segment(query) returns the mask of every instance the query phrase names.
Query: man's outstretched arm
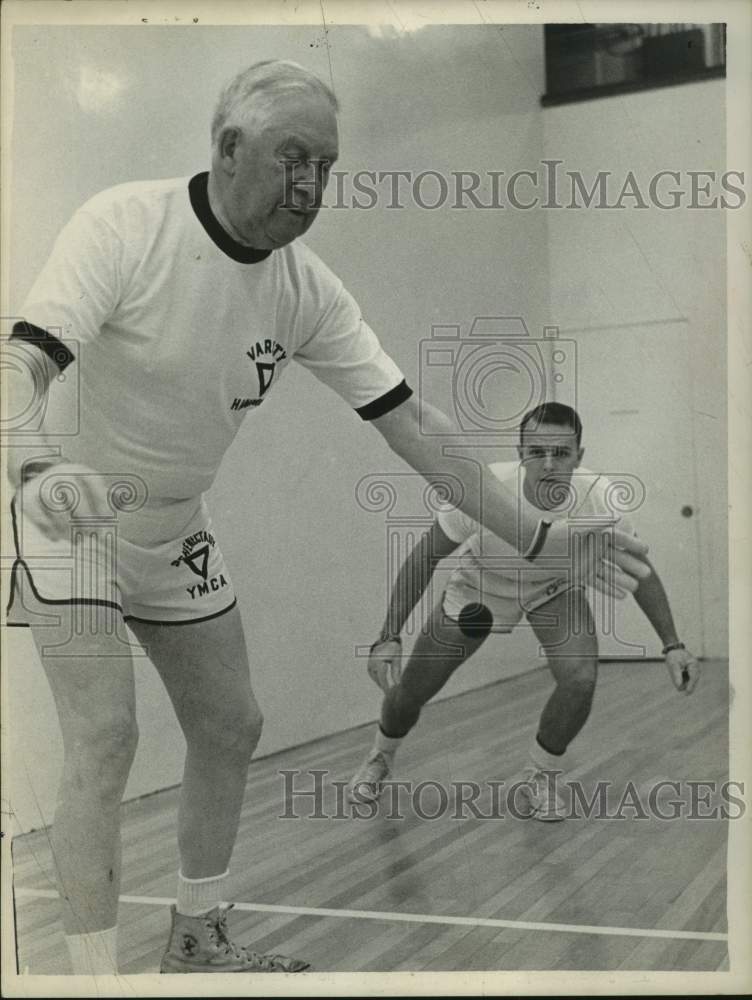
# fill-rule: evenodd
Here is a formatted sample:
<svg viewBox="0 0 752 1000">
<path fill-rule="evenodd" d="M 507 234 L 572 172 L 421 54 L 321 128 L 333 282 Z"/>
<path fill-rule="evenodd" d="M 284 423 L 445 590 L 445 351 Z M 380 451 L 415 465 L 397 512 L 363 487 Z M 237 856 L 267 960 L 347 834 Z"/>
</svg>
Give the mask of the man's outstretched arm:
<svg viewBox="0 0 752 1000">
<path fill-rule="evenodd" d="M 674 687 L 688 694 L 693 691 L 699 679 L 699 666 L 694 656 L 685 648 L 678 635 L 667 595 L 662 582 L 655 568 L 651 565 L 651 575 L 640 581 L 634 595 L 637 603 L 650 622 L 662 644 L 667 665 Z"/>
<path fill-rule="evenodd" d="M 455 550 L 458 544 L 447 537 L 437 521 L 424 534 L 405 559 L 391 589 L 386 617 L 380 635 L 372 647 L 368 665 L 369 674 L 376 684 L 386 692 L 391 685 L 398 683 L 400 675 L 401 633 L 405 623 L 428 587 L 439 561 Z"/>
</svg>

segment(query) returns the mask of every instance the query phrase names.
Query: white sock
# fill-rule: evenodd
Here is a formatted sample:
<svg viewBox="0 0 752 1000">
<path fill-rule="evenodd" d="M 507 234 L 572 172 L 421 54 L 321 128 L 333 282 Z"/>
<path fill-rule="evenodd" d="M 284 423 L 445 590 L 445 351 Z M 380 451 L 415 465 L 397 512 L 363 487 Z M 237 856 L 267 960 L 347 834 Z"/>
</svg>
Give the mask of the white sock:
<svg viewBox="0 0 752 1000">
<path fill-rule="evenodd" d="M 377 731 L 374 743 L 374 749 L 390 756 L 394 756 L 404 737 L 389 737 L 384 734 L 379 726 Z"/>
<path fill-rule="evenodd" d="M 117 925 L 104 930 L 76 935 L 66 935 L 65 940 L 68 948 L 73 975 L 117 975 Z"/>
<path fill-rule="evenodd" d="M 553 771 L 562 771 L 566 769 L 566 753 L 559 755 L 552 754 L 541 747 L 536 738 L 534 738 L 530 749 L 529 756 L 532 763 L 538 770 Z"/>
<path fill-rule="evenodd" d="M 215 908 L 223 899 L 223 890 L 229 870 L 219 875 L 195 879 L 186 878 L 179 872 L 176 904 L 177 912 L 185 916 L 199 916 Z"/>
</svg>

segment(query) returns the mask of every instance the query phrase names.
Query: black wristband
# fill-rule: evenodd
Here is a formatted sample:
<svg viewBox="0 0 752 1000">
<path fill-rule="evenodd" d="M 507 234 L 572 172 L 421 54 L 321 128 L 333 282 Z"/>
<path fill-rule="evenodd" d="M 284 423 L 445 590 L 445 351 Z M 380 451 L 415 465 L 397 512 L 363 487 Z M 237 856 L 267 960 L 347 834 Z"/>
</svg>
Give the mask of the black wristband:
<svg viewBox="0 0 752 1000">
<path fill-rule="evenodd" d="M 676 650 L 682 649 L 686 649 L 685 643 L 680 642 L 674 642 L 676 643 L 671 643 L 665 646 L 662 651 L 662 655 L 666 656 L 670 652 Z"/>
</svg>

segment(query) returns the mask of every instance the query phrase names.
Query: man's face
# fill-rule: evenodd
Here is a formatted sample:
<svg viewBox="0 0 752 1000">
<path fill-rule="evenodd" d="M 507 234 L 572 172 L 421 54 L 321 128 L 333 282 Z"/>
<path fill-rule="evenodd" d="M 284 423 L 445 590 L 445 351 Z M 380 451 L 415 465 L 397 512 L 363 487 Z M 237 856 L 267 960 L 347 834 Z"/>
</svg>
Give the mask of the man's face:
<svg viewBox="0 0 752 1000">
<path fill-rule="evenodd" d="M 323 96 L 299 94 L 277 98 L 255 130 L 236 130 L 235 141 L 223 145 L 221 162 L 225 183 L 220 206 L 220 220 L 239 241 L 259 249 L 277 249 L 303 235 L 311 226 L 320 208 L 330 169 L 338 155 L 338 134 L 336 118 L 330 103 Z"/>
<path fill-rule="evenodd" d="M 523 431 L 518 453 L 525 471 L 524 492 L 530 502 L 543 509 L 551 509 L 568 501 L 568 487 L 573 473 L 582 460 L 584 449 L 578 448 L 575 431 L 565 426 L 544 423 L 537 426 L 529 426 Z"/>
</svg>

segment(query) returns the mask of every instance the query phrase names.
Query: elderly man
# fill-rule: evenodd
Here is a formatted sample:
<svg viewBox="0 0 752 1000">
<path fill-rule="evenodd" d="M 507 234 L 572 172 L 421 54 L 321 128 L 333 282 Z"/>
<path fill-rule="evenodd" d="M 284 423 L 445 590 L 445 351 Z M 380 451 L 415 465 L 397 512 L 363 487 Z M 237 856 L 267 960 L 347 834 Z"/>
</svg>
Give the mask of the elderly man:
<svg viewBox="0 0 752 1000">
<path fill-rule="evenodd" d="M 301 971 L 308 963 L 278 955 L 260 955 L 232 943 L 227 926 L 224 889 L 251 757 L 260 735 L 262 717 L 251 690 L 243 630 L 229 573 L 214 539 L 203 497 L 244 416 L 264 402 L 292 358 L 307 368 L 377 428 L 394 451 L 429 479 L 466 476 L 464 464 L 443 456 L 441 434 L 454 429 L 442 413 L 428 410 L 432 434 L 419 433 L 417 403 L 398 368 L 382 349 L 340 280 L 298 239 L 310 228 L 319 210 L 330 167 L 339 154 L 335 96 L 319 79 L 294 63 L 274 61 L 254 65 L 231 81 L 220 97 L 212 125 L 212 171 L 187 179 L 125 184 L 96 195 L 73 215 L 30 293 L 13 336 L 29 358 L 29 372 L 58 398 L 49 413 L 74 405 L 56 378 L 69 363 L 80 367 L 80 434 L 54 441 L 55 425 L 47 427 L 46 448 L 12 449 L 10 467 L 18 557 L 14 568 L 9 622 L 30 625 L 54 696 L 66 751 L 52 838 L 66 935 L 74 973 L 116 971 L 116 925 L 120 870 L 119 807 L 137 742 L 132 661 L 111 620 L 126 620 L 163 680 L 188 744 L 178 817 L 180 866 L 171 933 L 162 972 Z M 131 475 L 147 496 L 139 510 L 119 514 L 117 562 L 111 571 L 101 551 L 90 546 L 83 571 L 81 545 L 73 546 L 68 516 L 46 499 L 67 482 L 75 484 L 81 506 L 94 513 L 106 508 L 106 474 Z M 565 537 L 534 517 L 519 524 L 513 500 L 492 476 L 464 480 L 460 507 L 533 558 L 565 544 Z M 95 620 L 84 655 L 66 656 L 64 645 L 82 605 Z M 612 554 L 628 573 L 648 572 L 630 553 L 612 547 Z M 606 536 L 593 530 L 585 539 L 594 550 Z M 617 535 L 617 543 L 639 555 L 640 546 Z M 598 548 L 590 569 L 599 574 L 604 549 Z M 54 571 L 67 559 L 77 563 L 75 572 Z"/>
</svg>

